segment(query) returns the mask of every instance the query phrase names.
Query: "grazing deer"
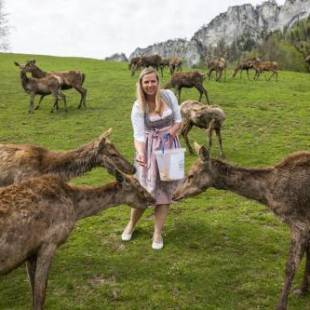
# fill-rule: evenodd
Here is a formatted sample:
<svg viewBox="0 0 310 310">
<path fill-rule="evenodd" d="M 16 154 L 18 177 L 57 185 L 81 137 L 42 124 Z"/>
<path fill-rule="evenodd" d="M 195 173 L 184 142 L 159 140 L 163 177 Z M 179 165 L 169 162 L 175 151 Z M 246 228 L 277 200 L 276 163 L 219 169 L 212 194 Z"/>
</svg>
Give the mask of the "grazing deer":
<svg viewBox="0 0 310 310">
<path fill-rule="evenodd" d="M 247 77 L 249 80 L 249 70 L 254 69 L 253 63 L 256 61 L 259 62 L 260 60 L 259 58 L 255 57 L 256 58 L 251 58 L 241 62 L 241 63 L 238 64 L 234 71 L 232 78 L 235 78 L 238 72 L 240 72 L 240 80 L 242 76 L 242 72 L 245 71 L 247 72 Z"/>
<path fill-rule="evenodd" d="M 276 82 L 278 79 L 278 73 L 279 67 L 277 62 L 273 61 L 264 61 L 258 62 L 260 61 L 254 61 L 253 63 L 253 67 L 255 71 L 255 73 L 254 80 L 258 80 L 259 76 L 265 71 L 269 72 L 273 72 L 272 73 L 268 80 L 270 80 L 275 74 L 276 78 Z"/>
<path fill-rule="evenodd" d="M 85 145 L 73 150 L 62 152 L 54 152 L 38 146 L 28 145 L 0 144 L 0 187 L 9 185 L 13 183 L 18 183 L 27 178 L 38 176 L 45 174 L 50 174 L 58 176 L 65 180 L 81 175 L 95 167 L 101 166 L 106 167 L 109 171 L 108 158 L 118 169 L 132 175 L 135 171 L 134 166 L 129 163 L 117 150 L 113 144 L 108 140 L 111 133 L 111 129 L 103 133 L 100 137 Z"/>
<path fill-rule="evenodd" d="M 154 68 L 158 71 L 160 68 L 161 74 L 162 78 L 163 77 L 163 73 L 161 64 L 162 60 L 161 56 L 157 55 L 152 55 L 148 56 L 141 56 L 139 60 L 137 62 L 136 66 L 133 66 L 132 73 L 133 76 L 135 72 L 138 69 L 143 68 L 150 67 L 150 66 Z"/>
<path fill-rule="evenodd" d="M 58 111 L 58 100 L 61 99 L 64 101 L 65 111 L 67 111 L 66 99 L 64 94 L 62 93 L 61 88 L 59 81 L 56 77 L 52 76 L 48 76 L 40 78 L 28 78 L 26 74 L 27 71 L 24 65 L 20 65 L 19 63 L 15 62 L 13 63 L 20 68 L 20 77 L 22 85 L 26 93 L 30 94 L 30 102 L 28 112 L 33 114 L 34 106 L 34 100 L 36 95 L 41 95 L 39 105 L 43 97 L 50 94 L 55 98 L 55 102 L 51 110 L 52 113 L 56 108 Z"/>
<path fill-rule="evenodd" d="M 142 57 L 137 56 L 139 57 L 133 57 L 130 61 L 128 65 L 128 69 L 131 71 L 131 75 L 133 76 L 135 72 L 138 68 L 140 62 L 140 58 Z"/>
<path fill-rule="evenodd" d="M 267 168 L 253 169 L 237 167 L 219 160 L 209 158 L 209 153 L 205 147 L 197 147 L 200 158 L 192 166 L 185 180 L 177 189 L 174 196 L 176 200 L 189 196 L 194 196 L 212 187 L 217 189 L 228 190 L 250 199 L 253 199 L 267 206 L 288 225 L 291 231 L 291 243 L 286 268 L 286 274 L 284 283 L 277 308 L 279 310 L 287 309 L 287 302 L 288 296 L 297 267 L 305 252 L 306 252 L 306 267 L 301 288 L 301 293 L 305 294 L 309 290 L 310 272 L 310 163 L 310 152 L 301 152 L 292 154 L 279 163 L 272 167 Z"/>
<path fill-rule="evenodd" d="M 193 154 L 193 150 L 189 142 L 188 135 L 193 126 L 196 126 L 200 128 L 205 129 L 208 135 L 209 141 L 209 148 L 211 148 L 212 142 L 212 135 L 214 130 L 216 134 L 218 139 L 220 149 L 220 153 L 223 157 L 222 139 L 221 135 L 221 131 L 222 125 L 225 119 L 225 115 L 224 111 L 220 108 L 215 106 L 208 106 L 204 104 L 194 100 L 187 100 L 182 103 L 180 107 L 181 112 L 183 121 L 182 123 L 181 134 L 183 137 L 190 153 Z"/>
<path fill-rule="evenodd" d="M 37 78 L 41 78 L 51 76 L 55 77 L 59 81 L 62 90 L 65 90 L 73 88 L 78 92 L 79 92 L 81 96 L 80 101 L 78 108 L 80 109 L 82 106 L 86 107 L 86 99 L 87 89 L 82 86 L 84 82 L 85 78 L 85 74 L 80 71 L 73 70 L 69 71 L 55 72 L 45 72 L 38 67 L 35 60 L 31 60 L 24 65 L 25 71 L 31 73 L 32 77 Z M 43 94 L 36 109 L 40 108 L 40 104 L 44 97 Z"/>
<path fill-rule="evenodd" d="M 170 88 L 174 88 L 177 93 L 179 103 L 181 99 L 181 92 L 182 88 L 190 88 L 194 87 L 199 91 L 200 95 L 198 101 L 201 101 L 202 95 L 204 94 L 207 100 L 208 104 L 210 104 L 207 91 L 204 87 L 203 85 L 203 81 L 205 76 L 204 73 L 198 72 L 199 71 L 195 71 L 191 72 L 180 72 L 174 73 L 170 80 L 164 87 L 165 89 Z"/>
<path fill-rule="evenodd" d="M 224 69 L 225 71 L 225 81 L 226 79 L 226 62 L 224 58 L 222 57 L 221 57 L 208 62 L 208 69 L 209 67 L 208 75 L 208 79 L 210 80 L 212 72 L 215 71 L 216 76 L 215 80 L 218 81 L 221 79 Z"/>
<path fill-rule="evenodd" d="M 175 57 L 171 58 L 171 59 L 169 63 L 169 68 L 171 76 L 177 71 L 182 71 L 182 59 L 178 57 Z"/>
<path fill-rule="evenodd" d="M 43 308 L 47 285 L 49 269 L 57 248 L 67 240 L 77 221 L 83 218 L 96 215 L 100 211 L 123 204 L 126 204 L 134 208 L 144 208 L 148 205 L 156 203 L 153 198 L 139 183 L 134 177 L 128 176 L 116 171 L 117 182 L 111 183 L 101 187 L 74 186 L 66 184 L 61 178 L 48 175 L 29 179 L 19 184 L 16 184 L 0 189 L 0 274 L 7 274 L 25 262 L 27 269 L 32 290 L 33 302 L 33 310 L 39 310 Z"/>
</svg>

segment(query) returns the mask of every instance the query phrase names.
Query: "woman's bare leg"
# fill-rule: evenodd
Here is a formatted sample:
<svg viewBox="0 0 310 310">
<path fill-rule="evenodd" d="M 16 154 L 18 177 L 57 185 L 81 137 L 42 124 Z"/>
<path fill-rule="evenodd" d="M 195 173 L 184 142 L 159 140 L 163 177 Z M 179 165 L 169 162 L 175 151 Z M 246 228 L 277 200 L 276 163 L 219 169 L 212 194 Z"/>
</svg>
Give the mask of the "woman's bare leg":
<svg viewBox="0 0 310 310">
<path fill-rule="evenodd" d="M 130 218 L 129 222 L 125 228 L 123 233 L 127 234 L 131 234 L 133 231 L 137 223 L 143 214 L 145 210 L 146 209 L 141 209 L 131 208 L 130 214 Z"/>
<path fill-rule="evenodd" d="M 161 234 L 167 215 L 168 215 L 169 205 L 159 205 L 155 207 L 155 219 L 154 228 L 153 241 L 156 242 L 161 242 L 162 238 Z"/>
</svg>

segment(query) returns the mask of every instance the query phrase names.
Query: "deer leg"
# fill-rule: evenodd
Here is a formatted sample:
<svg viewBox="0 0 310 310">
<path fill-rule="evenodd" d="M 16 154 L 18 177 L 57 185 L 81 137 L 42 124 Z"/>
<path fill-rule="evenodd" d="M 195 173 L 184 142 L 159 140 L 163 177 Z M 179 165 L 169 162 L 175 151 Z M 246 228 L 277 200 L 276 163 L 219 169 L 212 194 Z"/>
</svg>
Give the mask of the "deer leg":
<svg viewBox="0 0 310 310">
<path fill-rule="evenodd" d="M 222 143 L 221 130 L 221 128 L 215 128 L 215 131 L 217 136 L 220 149 L 220 156 L 223 157 L 224 157 L 224 155 Z"/>
<path fill-rule="evenodd" d="M 306 256 L 305 269 L 302 284 L 298 292 L 302 296 L 307 294 L 309 290 L 310 274 L 310 240 L 308 239 L 306 246 Z"/>
<path fill-rule="evenodd" d="M 86 96 L 87 90 L 84 88 L 80 86 L 74 86 L 74 89 L 79 92 L 81 96 L 79 106 L 78 104 L 78 108 L 79 110 L 82 106 L 86 107 Z"/>
<path fill-rule="evenodd" d="M 41 96 L 38 103 L 34 109 L 37 110 L 40 108 L 40 105 L 43 99 L 46 95 L 41 95 Z"/>
<path fill-rule="evenodd" d="M 33 310 L 42 310 L 45 298 L 48 278 L 48 273 L 55 251 L 57 247 L 56 244 L 49 244 L 42 247 L 39 251 L 38 255 L 37 255 L 35 272 L 34 283 Z"/>
<path fill-rule="evenodd" d="M 35 94 L 31 94 L 30 98 L 30 102 L 29 106 L 28 113 L 33 113 L 34 108 L 34 104 Z"/>
<path fill-rule="evenodd" d="M 250 79 L 249 76 L 249 71 L 250 70 L 246 69 L 248 81 Z"/>
<path fill-rule="evenodd" d="M 193 154 L 194 154 L 194 152 L 191 146 L 189 141 L 188 136 L 189 133 L 192 128 L 193 124 L 192 125 L 191 121 L 185 121 L 183 125 L 181 131 L 181 135 L 182 135 L 187 146 L 190 153 Z"/>
<path fill-rule="evenodd" d="M 200 95 L 199 99 L 198 101 L 200 102 L 202 98 L 203 93 L 204 94 L 206 98 L 208 104 L 210 104 L 208 96 L 208 92 L 207 91 L 204 87 L 204 86 L 200 84 L 196 84 L 198 85 L 195 85 L 195 88 L 199 91 Z"/>
<path fill-rule="evenodd" d="M 34 298 L 34 290 L 35 276 L 36 264 L 37 256 L 35 255 L 31 257 L 26 261 L 26 265 L 28 276 L 32 291 L 32 295 Z"/>
<path fill-rule="evenodd" d="M 212 143 L 212 136 L 214 128 L 214 124 L 215 120 L 213 118 L 209 124 L 208 128 L 206 130 L 207 136 L 208 134 L 209 145 L 209 149 L 211 149 Z"/>
<path fill-rule="evenodd" d="M 287 304 L 289 291 L 291 287 L 294 276 L 299 263 L 304 253 L 306 247 L 306 243 L 308 240 L 307 235 L 303 232 L 297 229 L 292 231 L 292 235 L 288 258 L 286 266 L 286 271 L 285 280 L 277 307 L 277 310 L 287 310 Z"/>
</svg>

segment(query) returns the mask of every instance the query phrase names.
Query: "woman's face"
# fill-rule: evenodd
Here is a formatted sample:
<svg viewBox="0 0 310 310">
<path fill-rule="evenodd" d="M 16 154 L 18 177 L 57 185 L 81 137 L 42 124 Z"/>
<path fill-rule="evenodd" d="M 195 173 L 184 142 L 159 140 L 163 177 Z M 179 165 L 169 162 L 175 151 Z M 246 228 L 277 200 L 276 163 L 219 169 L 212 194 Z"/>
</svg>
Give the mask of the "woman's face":
<svg viewBox="0 0 310 310">
<path fill-rule="evenodd" d="M 151 96 L 156 94 L 159 84 L 155 73 L 152 73 L 144 75 L 141 82 L 142 84 L 142 88 L 146 95 Z"/>
</svg>

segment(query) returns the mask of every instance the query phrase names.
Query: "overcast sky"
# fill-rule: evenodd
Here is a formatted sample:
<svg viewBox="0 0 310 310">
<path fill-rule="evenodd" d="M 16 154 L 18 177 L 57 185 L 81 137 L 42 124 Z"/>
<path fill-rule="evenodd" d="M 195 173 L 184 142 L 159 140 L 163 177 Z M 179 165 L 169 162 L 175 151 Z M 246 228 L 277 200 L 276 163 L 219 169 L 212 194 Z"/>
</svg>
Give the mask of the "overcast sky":
<svg viewBox="0 0 310 310">
<path fill-rule="evenodd" d="M 30 0 L 3 0 L 5 6 L 11 31 L 9 38 L 11 52 L 18 53 L 89 57 L 102 59 L 116 52 L 123 52 L 128 56 L 137 47 L 146 47 L 154 43 L 177 38 L 183 38 L 190 39 L 194 33 L 203 25 L 208 23 L 218 14 L 224 12 L 231 6 L 249 3 L 255 6 L 264 2 L 260 0 L 144 0 Z M 283 4 L 285 0 L 276 0 L 279 5 Z"/>
</svg>

